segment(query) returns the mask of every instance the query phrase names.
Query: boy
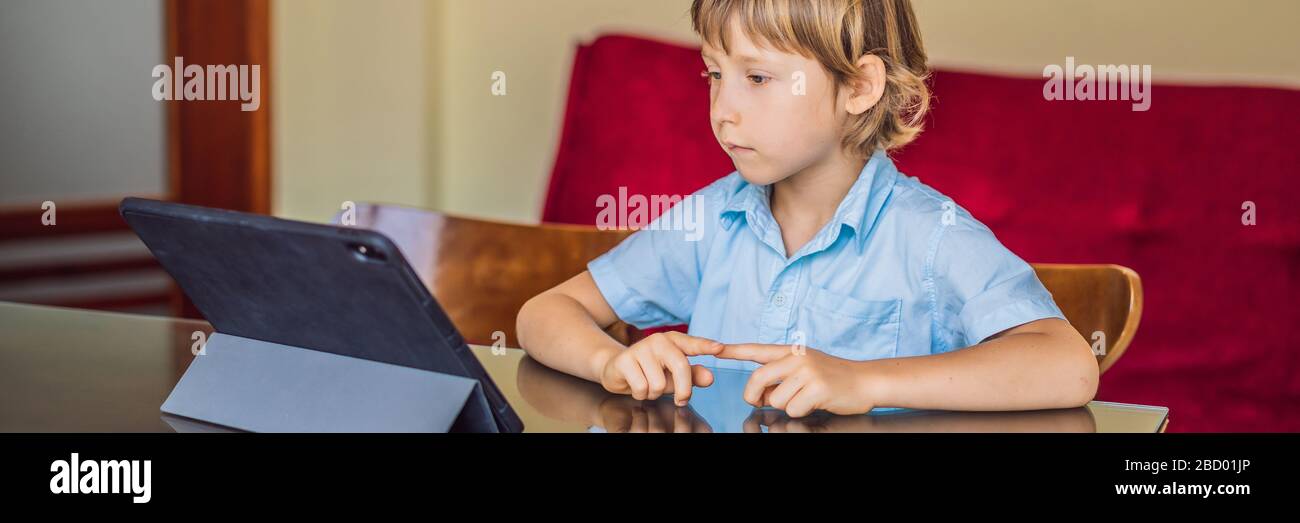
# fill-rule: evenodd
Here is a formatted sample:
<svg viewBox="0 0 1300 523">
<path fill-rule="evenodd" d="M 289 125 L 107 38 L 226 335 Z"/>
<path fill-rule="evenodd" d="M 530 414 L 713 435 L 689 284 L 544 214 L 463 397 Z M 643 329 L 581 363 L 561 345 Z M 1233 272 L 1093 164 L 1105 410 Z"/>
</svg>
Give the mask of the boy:
<svg viewBox="0 0 1300 523">
<path fill-rule="evenodd" d="M 703 236 L 694 242 L 669 227 L 644 228 L 587 266 L 589 270 L 528 301 L 516 321 L 521 345 L 534 358 L 551 367 L 601 384 L 609 391 L 648 400 L 672 393 L 677 405 L 685 405 L 693 388 L 712 385 L 710 366 L 751 370 L 743 395 L 750 405 L 775 407 L 796 418 L 820 409 L 839 414 L 865 413 L 876 407 L 960 410 L 1011 410 L 1078 407 L 1093 399 L 1099 368 L 1087 342 L 1069 325 L 1029 265 L 1002 246 L 988 228 L 939 192 L 898 172 L 885 152 L 914 140 L 927 107 L 926 59 L 909 0 L 695 0 L 691 8 L 693 27 L 700 36 L 711 99 L 710 118 L 715 137 L 733 159 L 736 171 L 693 194 L 703 205 L 677 205 L 658 220 L 681 224 L 681 213 L 701 208 Z M 656 333 L 625 348 L 602 330 L 619 319 L 641 328 L 688 323 L 688 333 Z"/>
</svg>

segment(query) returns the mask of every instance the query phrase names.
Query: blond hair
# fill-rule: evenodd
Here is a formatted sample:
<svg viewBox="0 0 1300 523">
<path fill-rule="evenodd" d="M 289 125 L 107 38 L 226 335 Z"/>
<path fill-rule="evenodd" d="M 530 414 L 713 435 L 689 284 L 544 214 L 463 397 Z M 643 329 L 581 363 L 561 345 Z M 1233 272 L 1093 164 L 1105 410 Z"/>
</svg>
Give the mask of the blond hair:
<svg viewBox="0 0 1300 523">
<path fill-rule="evenodd" d="M 694 0 L 691 11 L 693 29 L 710 45 L 730 53 L 726 36 L 726 26 L 737 14 L 741 32 L 758 44 L 817 60 L 833 79 L 836 93 L 862 74 L 855 62 L 866 53 L 874 54 L 884 62 L 886 79 L 883 96 L 876 105 L 859 115 L 852 115 L 842 137 L 842 144 L 848 153 L 863 158 L 869 157 L 876 149 L 892 150 L 911 142 L 921 131 L 923 118 L 929 107 L 930 92 L 926 83 L 929 73 L 926 56 L 910 0 Z"/>
</svg>

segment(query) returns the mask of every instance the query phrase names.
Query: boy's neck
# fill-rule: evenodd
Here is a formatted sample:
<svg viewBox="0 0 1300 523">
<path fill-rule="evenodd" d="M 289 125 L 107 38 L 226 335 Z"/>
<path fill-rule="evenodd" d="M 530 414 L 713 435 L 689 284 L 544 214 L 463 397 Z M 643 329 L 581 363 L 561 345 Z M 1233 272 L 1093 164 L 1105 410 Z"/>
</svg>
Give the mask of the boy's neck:
<svg viewBox="0 0 1300 523">
<path fill-rule="evenodd" d="M 773 184 L 769 204 L 774 217 L 783 226 L 791 221 L 807 224 L 816 224 L 818 229 L 830 220 L 865 166 L 866 160 L 851 158 L 839 152 L 817 162 L 792 175 Z"/>
</svg>

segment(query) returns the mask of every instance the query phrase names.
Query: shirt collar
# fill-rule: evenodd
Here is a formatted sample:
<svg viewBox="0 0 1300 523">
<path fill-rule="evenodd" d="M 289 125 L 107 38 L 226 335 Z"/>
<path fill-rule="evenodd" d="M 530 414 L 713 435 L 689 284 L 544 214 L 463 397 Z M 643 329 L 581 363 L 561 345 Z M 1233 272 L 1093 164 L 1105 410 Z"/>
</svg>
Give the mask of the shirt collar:
<svg viewBox="0 0 1300 523">
<path fill-rule="evenodd" d="M 854 239 L 861 248 L 890 194 L 899 174 L 894 164 L 881 148 L 875 152 L 864 166 L 849 191 L 840 203 L 830 223 L 840 226 L 824 229 L 833 234 L 816 236 L 810 243 L 821 242 L 825 245 L 815 246 L 818 250 L 827 246 L 836 239 L 838 230 L 846 226 L 854 231 Z M 728 229 L 732 223 L 742 215 L 760 230 L 777 229 L 769 207 L 771 185 L 757 185 L 744 182 L 742 187 L 727 200 L 721 213 L 724 218 L 724 224 Z"/>
</svg>

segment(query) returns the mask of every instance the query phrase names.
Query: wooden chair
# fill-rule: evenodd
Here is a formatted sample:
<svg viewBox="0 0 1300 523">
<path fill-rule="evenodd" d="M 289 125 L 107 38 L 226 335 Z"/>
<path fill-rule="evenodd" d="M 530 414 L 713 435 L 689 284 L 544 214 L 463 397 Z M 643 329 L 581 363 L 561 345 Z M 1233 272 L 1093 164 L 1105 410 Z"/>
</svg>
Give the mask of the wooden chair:
<svg viewBox="0 0 1300 523">
<path fill-rule="evenodd" d="M 495 332 L 504 333 L 507 346 L 519 346 L 514 324 L 517 313 L 527 299 L 584 271 L 586 263 L 618 244 L 630 231 L 602 231 L 589 226 L 561 225 L 522 225 L 458 217 L 432 211 L 388 205 L 358 204 L 355 226 L 379 231 L 391 238 L 470 343 L 493 344 Z M 1133 270 L 1117 265 L 1033 264 L 1037 274 L 1073 326 L 1092 344 L 1098 331 L 1105 335 L 1104 353 L 1097 358 L 1103 373 L 1125 352 L 1137 329 L 1142 307 L 1141 281 Z M 611 335 L 625 343 L 639 336 L 636 330 L 620 322 L 608 329 Z"/>
<path fill-rule="evenodd" d="M 357 205 L 355 226 L 381 232 L 394 241 L 420 278 L 432 293 L 468 342 L 490 345 L 503 333 L 507 347 L 519 346 L 515 328 L 516 314 L 528 299 L 586 270 L 586 263 L 618 244 L 630 231 L 603 231 L 592 227 L 568 225 L 524 225 L 457 217 L 433 211 L 395 206 L 362 203 Z M 606 331 L 625 344 L 633 339 L 635 330 L 620 321 Z"/>
<path fill-rule="evenodd" d="M 1102 374 L 1121 357 L 1133 339 L 1141 318 L 1143 303 L 1142 287 L 1139 275 L 1130 268 L 1111 264 L 1032 264 L 1040 280 L 1053 295 L 1055 301 L 1070 322 L 1091 345 L 1103 349 L 1097 357 Z M 1104 335 L 1104 342 L 1098 346 L 1103 339 L 1097 333 Z"/>
</svg>

